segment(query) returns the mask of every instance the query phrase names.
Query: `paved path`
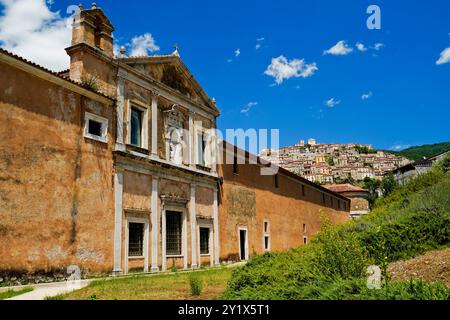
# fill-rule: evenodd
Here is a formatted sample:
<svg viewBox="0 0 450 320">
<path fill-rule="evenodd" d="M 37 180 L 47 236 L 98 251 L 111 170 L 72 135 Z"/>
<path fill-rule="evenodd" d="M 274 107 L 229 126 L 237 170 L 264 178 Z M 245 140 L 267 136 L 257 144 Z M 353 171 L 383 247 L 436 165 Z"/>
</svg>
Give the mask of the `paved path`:
<svg viewBox="0 0 450 320">
<path fill-rule="evenodd" d="M 52 297 L 63 294 L 86 287 L 90 284 L 91 280 L 82 280 L 76 283 L 63 282 L 44 284 L 8 288 L 17 291 L 26 287 L 31 287 L 35 290 L 6 300 L 43 300 L 48 297 Z"/>
</svg>

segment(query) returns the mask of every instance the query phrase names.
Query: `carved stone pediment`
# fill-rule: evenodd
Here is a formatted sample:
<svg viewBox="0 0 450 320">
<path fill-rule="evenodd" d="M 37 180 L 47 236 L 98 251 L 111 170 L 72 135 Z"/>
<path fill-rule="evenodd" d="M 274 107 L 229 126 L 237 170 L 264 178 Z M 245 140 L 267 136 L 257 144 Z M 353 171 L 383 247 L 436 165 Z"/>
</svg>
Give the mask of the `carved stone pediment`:
<svg viewBox="0 0 450 320">
<path fill-rule="evenodd" d="M 185 206 L 189 201 L 189 200 L 175 195 L 169 194 L 162 194 L 160 197 L 163 204 L 173 204 Z"/>
</svg>

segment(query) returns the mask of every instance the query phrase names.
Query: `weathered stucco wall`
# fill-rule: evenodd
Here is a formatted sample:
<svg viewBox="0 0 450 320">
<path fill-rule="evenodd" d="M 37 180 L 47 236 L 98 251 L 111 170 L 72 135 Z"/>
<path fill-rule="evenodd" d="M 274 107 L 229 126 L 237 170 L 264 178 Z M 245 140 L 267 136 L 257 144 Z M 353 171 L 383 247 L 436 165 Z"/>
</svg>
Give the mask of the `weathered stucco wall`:
<svg viewBox="0 0 450 320">
<path fill-rule="evenodd" d="M 238 165 L 238 175 L 233 173 L 233 165 L 224 164 L 219 166 L 219 174 L 225 178 L 220 193 L 219 221 L 220 235 L 220 251 L 221 259 L 227 261 L 239 260 L 239 227 L 244 227 L 248 229 L 248 251 L 250 256 L 264 253 L 264 221 L 269 222 L 269 230 L 271 251 L 284 251 L 302 245 L 306 236 L 308 240 L 320 231 L 322 216 L 328 217 L 333 224 L 343 223 L 349 219 L 349 201 L 334 197 L 329 193 L 325 193 L 325 205 L 323 201 L 323 192 L 286 175 L 279 174 L 279 188 L 275 188 L 275 176 L 261 176 L 259 165 Z M 343 202 L 347 202 L 347 210 L 344 210 Z M 305 196 L 302 192 L 302 185 L 305 185 Z M 306 229 L 304 233 L 304 224 Z"/>
<path fill-rule="evenodd" d="M 0 64 L 0 143 L 0 273 L 20 272 L 29 270 L 40 271 L 64 268 L 72 263 L 93 271 L 112 270 L 113 229 L 112 146 L 85 138 L 83 134 L 85 111 L 101 115 L 109 120 L 108 141 L 113 141 L 114 133 L 113 109 L 56 85 L 4 64 Z"/>
</svg>

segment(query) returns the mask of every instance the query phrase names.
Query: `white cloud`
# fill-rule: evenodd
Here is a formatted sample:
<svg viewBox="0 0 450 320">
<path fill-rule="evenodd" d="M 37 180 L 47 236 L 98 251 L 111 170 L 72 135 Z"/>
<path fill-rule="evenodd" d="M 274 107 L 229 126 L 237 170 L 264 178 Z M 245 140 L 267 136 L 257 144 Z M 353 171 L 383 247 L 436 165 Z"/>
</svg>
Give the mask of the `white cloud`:
<svg viewBox="0 0 450 320">
<path fill-rule="evenodd" d="M 367 49 L 363 43 L 359 42 L 356 43 L 356 47 L 359 51 L 363 52 L 367 51 Z"/>
<path fill-rule="evenodd" d="M 255 47 L 256 50 L 258 50 L 262 47 L 261 42 L 262 42 L 266 39 L 263 37 L 256 39 L 257 43 Z"/>
<path fill-rule="evenodd" d="M 382 43 L 375 43 L 373 47 L 373 49 L 379 51 L 382 47 L 386 46 Z"/>
<path fill-rule="evenodd" d="M 331 55 L 346 55 L 352 52 L 353 50 L 352 48 L 348 46 L 344 40 L 341 40 L 332 47 L 329 49 L 324 51 L 323 54 L 324 55 L 330 54 Z"/>
<path fill-rule="evenodd" d="M 367 100 L 370 99 L 373 95 L 374 94 L 370 91 L 369 93 L 366 93 L 361 96 L 362 101 L 363 100 Z"/>
<path fill-rule="evenodd" d="M 342 102 L 339 100 L 334 99 L 336 98 L 332 98 L 330 99 L 325 101 L 324 103 L 326 106 L 331 108 L 336 106 L 340 104 Z"/>
<path fill-rule="evenodd" d="M 153 38 L 152 34 L 148 33 L 144 33 L 146 34 L 139 36 L 135 36 L 131 41 L 131 51 L 130 55 L 133 56 L 147 56 L 149 52 L 153 52 L 161 50 L 160 49 L 160 47 L 156 45 L 155 39 Z"/>
<path fill-rule="evenodd" d="M 450 62 L 450 47 L 448 47 L 441 52 L 440 57 L 436 62 L 437 65 L 441 65 Z"/>
<path fill-rule="evenodd" d="M 258 105 L 258 102 L 250 102 L 248 103 L 247 103 L 243 109 L 242 108 L 240 112 L 247 115 L 252 108 Z"/>
<path fill-rule="evenodd" d="M 38 0 L 0 0 L 0 4 L 4 7 L 0 17 L 0 45 L 5 49 L 55 71 L 60 71 L 69 67 L 69 58 L 64 49 L 71 45 L 71 17 L 62 17 L 59 11 L 55 12 L 51 11 L 47 5 L 52 5 L 53 1 Z"/>
<path fill-rule="evenodd" d="M 235 50 L 234 53 L 235 57 L 236 57 L 240 56 L 241 52 L 239 48 Z"/>
<path fill-rule="evenodd" d="M 289 60 L 282 55 L 276 58 L 272 58 L 271 63 L 267 68 L 264 74 L 275 78 L 275 83 L 279 85 L 283 83 L 283 81 L 289 79 L 293 77 L 298 78 L 306 78 L 312 76 L 318 69 L 316 63 L 306 64 L 304 59 L 295 59 Z"/>
</svg>

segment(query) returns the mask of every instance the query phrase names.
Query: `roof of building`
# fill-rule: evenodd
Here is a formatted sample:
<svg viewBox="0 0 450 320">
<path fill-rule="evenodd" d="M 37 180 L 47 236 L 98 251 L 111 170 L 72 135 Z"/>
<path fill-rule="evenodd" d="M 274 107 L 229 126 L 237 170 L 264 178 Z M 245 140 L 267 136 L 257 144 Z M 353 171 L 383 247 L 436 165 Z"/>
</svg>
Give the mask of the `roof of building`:
<svg viewBox="0 0 450 320">
<path fill-rule="evenodd" d="M 349 200 L 348 198 L 340 194 L 308 180 L 288 170 L 274 164 L 269 161 L 262 158 L 238 147 L 232 144 L 225 140 L 223 140 L 223 148 L 234 148 L 235 152 L 238 151 L 244 153 L 246 158 L 253 158 L 257 160 L 258 165 L 276 168 L 274 171 L 290 177 L 306 185 L 308 185 L 323 192 L 333 195 L 344 200 Z"/>
<path fill-rule="evenodd" d="M 349 184 L 332 184 L 330 185 L 324 185 L 324 187 L 332 191 L 337 193 L 350 192 L 368 192 L 368 190 Z"/>
<path fill-rule="evenodd" d="M 184 74 L 187 79 L 191 82 L 195 90 L 199 95 L 207 104 L 210 108 L 219 113 L 219 111 L 216 105 L 215 99 L 211 99 L 198 82 L 194 76 L 184 63 L 179 54 L 178 48 L 176 48 L 174 52 L 170 54 L 159 55 L 141 56 L 120 56 L 116 59 L 126 64 L 133 64 L 152 63 L 156 64 L 161 63 L 169 63 L 173 62 L 179 67 Z"/>
<path fill-rule="evenodd" d="M 414 170 L 416 166 L 421 167 L 427 166 L 430 167 L 433 165 L 433 161 L 434 161 L 438 158 L 445 155 L 446 154 L 450 154 L 450 151 L 445 151 L 438 154 L 431 156 L 431 157 L 415 161 L 407 164 L 392 171 L 394 174 L 399 172 L 403 173 L 412 170 Z"/>
<path fill-rule="evenodd" d="M 84 89 L 92 92 L 96 94 L 108 99 L 115 100 L 115 99 L 103 93 L 99 92 L 96 91 L 91 88 L 71 79 L 67 76 L 67 71 L 69 70 L 65 70 L 58 72 L 53 71 L 42 66 L 36 63 L 17 55 L 2 48 L 0 48 L 0 53 L 4 54 L 19 61 L 23 62 L 29 65 L 45 72 L 59 78 L 78 86 Z"/>
</svg>

